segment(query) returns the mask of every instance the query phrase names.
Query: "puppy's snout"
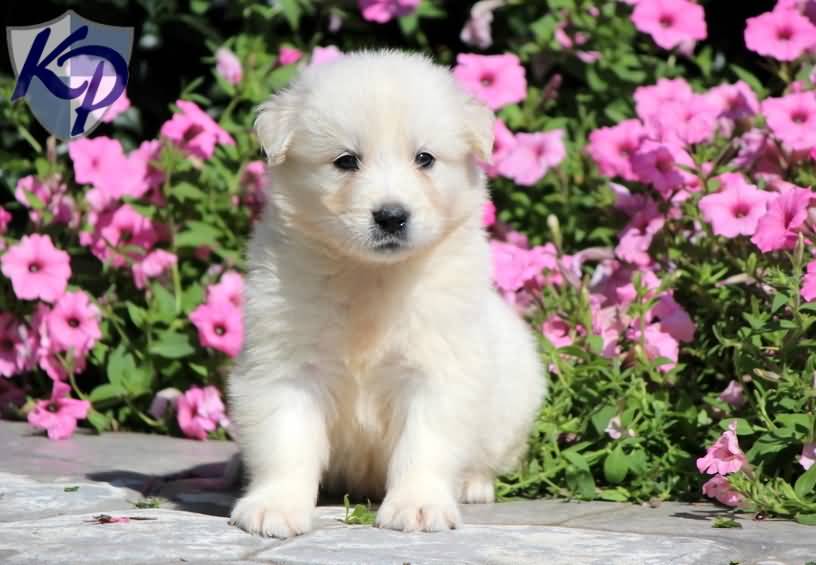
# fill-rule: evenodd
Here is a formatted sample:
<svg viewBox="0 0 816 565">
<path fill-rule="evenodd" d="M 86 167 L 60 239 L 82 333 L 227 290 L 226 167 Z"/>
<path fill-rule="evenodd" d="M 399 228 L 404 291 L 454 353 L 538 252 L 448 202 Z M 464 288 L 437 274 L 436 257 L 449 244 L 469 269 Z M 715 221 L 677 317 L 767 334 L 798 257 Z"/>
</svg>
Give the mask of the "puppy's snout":
<svg viewBox="0 0 816 565">
<path fill-rule="evenodd" d="M 411 213 L 402 206 L 398 204 L 386 204 L 372 212 L 373 220 L 382 232 L 392 235 L 399 233 L 405 229 Z"/>
</svg>

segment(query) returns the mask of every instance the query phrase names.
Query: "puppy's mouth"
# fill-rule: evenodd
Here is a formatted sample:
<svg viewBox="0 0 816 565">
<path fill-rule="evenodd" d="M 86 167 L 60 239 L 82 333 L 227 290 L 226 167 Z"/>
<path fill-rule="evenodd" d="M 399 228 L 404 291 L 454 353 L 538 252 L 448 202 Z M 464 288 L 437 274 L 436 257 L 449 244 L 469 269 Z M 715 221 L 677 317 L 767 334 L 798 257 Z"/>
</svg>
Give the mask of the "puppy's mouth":
<svg viewBox="0 0 816 565">
<path fill-rule="evenodd" d="M 375 251 L 382 253 L 392 253 L 397 251 L 406 247 L 406 242 L 395 239 L 388 239 L 375 242 L 372 246 Z"/>
</svg>

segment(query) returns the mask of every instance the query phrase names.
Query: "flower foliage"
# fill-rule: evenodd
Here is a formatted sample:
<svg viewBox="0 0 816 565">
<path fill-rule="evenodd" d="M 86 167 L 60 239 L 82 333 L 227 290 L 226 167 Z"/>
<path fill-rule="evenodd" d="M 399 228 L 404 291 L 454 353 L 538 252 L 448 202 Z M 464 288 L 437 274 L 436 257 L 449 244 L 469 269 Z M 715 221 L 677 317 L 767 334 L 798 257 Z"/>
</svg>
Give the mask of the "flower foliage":
<svg viewBox="0 0 816 565">
<path fill-rule="evenodd" d="M 0 77 L 0 143 L 9 163 L 0 180 L 9 189 L 0 218 L 0 413 L 27 420 L 56 439 L 70 436 L 79 420 L 98 430 L 147 429 L 200 439 L 226 437 L 230 424 L 219 390 L 243 339 L 243 253 L 248 234 L 265 205 L 263 167 L 252 129 L 253 109 L 303 67 L 336 59 L 351 49 L 381 44 L 425 51 L 450 68 L 461 86 L 496 112 L 494 155 L 482 166 L 490 181 L 492 200 L 482 215 L 491 246 L 495 287 L 537 333 L 551 385 L 521 470 L 500 479 L 499 496 L 561 495 L 586 499 L 632 500 L 709 497 L 726 505 L 816 521 L 816 352 L 816 71 L 816 4 L 809 0 L 780 0 L 763 13 L 694 0 L 484 0 L 470 4 L 430 0 L 292 1 L 260 4 L 242 0 L 220 7 L 193 1 L 191 16 L 205 56 L 185 84 L 156 103 L 146 76 L 134 75 L 126 95 L 105 116 L 106 123 L 89 138 L 61 144 L 37 130 L 24 106 L 8 104 L 12 80 Z M 172 42 L 165 15 L 147 9 L 152 18 L 145 31 Z M 729 37 L 713 21 L 729 21 Z"/>
</svg>

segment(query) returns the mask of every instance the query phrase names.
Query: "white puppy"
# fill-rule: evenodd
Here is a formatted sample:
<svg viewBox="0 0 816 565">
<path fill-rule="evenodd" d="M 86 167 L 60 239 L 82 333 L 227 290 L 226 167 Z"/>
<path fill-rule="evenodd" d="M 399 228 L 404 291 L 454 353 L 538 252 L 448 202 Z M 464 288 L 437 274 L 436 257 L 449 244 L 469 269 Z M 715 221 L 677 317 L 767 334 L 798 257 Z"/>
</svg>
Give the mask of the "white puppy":
<svg viewBox="0 0 816 565">
<path fill-rule="evenodd" d="M 493 502 L 495 474 L 509 470 L 521 455 L 546 386 L 530 330 L 492 288 L 489 248 L 480 220 L 486 197 L 485 180 L 476 160 L 491 155 L 493 114 L 461 91 L 448 71 L 420 56 L 396 52 L 362 52 L 304 70 L 290 87 L 263 104 L 255 126 L 269 159 L 270 201 L 251 239 L 248 265 L 245 344 L 229 383 L 229 395 L 251 484 L 232 512 L 231 522 L 250 532 L 283 538 L 309 531 L 320 483 L 329 490 L 361 497 L 384 498 L 377 515 L 378 526 L 408 531 L 452 529 L 461 523 L 457 502 Z"/>
</svg>

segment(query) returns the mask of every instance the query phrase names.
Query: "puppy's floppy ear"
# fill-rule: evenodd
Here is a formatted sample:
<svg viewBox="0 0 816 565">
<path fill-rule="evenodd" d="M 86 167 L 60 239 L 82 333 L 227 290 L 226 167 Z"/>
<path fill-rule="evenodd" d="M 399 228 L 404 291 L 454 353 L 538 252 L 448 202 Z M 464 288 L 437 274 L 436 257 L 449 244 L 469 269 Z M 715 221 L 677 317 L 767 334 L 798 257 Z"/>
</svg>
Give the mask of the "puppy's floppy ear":
<svg viewBox="0 0 816 565">
<path fill-rule="evenodd" d="M 494 130 L 495 114 L 485 105 L 476 99 L 470 98 L 466 101 L 465 109 L 466 131 L 467 139 L 473 153 L 483 161 L 487 161 L 491 158 L 494 139 Z"/>
<path fill-rule="evenodd" d="M 290 91 L 284 91 L 277 94 L 259 106 L 258 113 L 255 123 L 255 129 L 261 144 L 266 154 L 269 165 L 274 166 L 283 163 L 292 138 L 294 127 L 294 121 L 296 110 L 294 96 Z"/>
</svg>

